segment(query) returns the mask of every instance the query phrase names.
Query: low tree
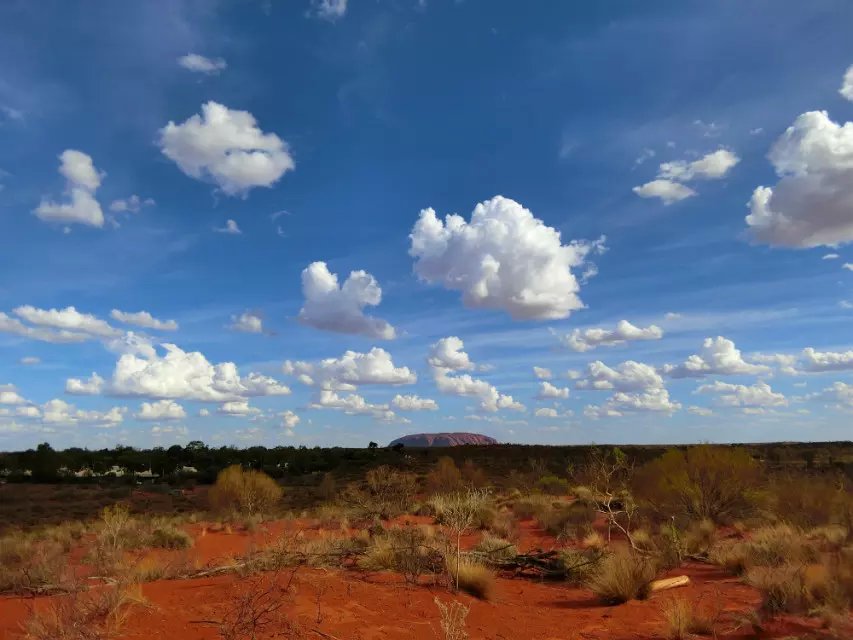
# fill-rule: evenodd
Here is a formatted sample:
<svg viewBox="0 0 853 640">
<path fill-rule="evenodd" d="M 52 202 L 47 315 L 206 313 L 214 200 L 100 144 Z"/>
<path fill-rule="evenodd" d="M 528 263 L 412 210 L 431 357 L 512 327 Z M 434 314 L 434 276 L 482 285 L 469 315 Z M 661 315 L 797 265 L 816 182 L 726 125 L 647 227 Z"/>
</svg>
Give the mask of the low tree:
<svg viewBox="0 0 853 640">
<path fill-rule="evenodd" d="M 589 488 L 597 511 L 605 517 L 607 524 L 607 538 L 609 543 L 614 528 L 623 533 L 632 547 L 636 548 L 632 533 L 633 522 L 637 511 L 637 505 L 633 498 L 629 489 L 634 469 L 633 464 L 621 449 L 615 447 L 609 451 L 597 448 L 592 450 L 585 465 L 576 472 L 575 481 Z"/>
<path fill-rule="evenodd" d="M 682 514 L 693 520 L 708 518 L 716 522 L 726 521 L 745 515 L 753 506 L 762 481 L 762 471 L 760 466 L 744 448 L 706 445 L 689 447 L 685 450 L 671 450 L 640 468 L 632 479 L 633 492 L 639 500 L 650 507 L 662 517 L 670 518 Z"/>
</svg>

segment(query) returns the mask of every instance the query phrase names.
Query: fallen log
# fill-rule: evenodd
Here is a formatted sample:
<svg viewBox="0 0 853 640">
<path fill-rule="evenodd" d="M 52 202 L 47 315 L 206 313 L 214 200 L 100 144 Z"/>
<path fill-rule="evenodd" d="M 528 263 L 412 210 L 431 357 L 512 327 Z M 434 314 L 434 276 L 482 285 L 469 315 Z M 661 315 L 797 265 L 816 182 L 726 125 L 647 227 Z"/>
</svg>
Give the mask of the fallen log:
<svg viewBox="0 0 853 640">
<path fill-rule="evenodd" d="M 650 591 L 654 592 L 684 586 L 690 584 L 689 576 L 683 575 L 674 577 L 655 580 L 650 583 Z"/>
</svg>

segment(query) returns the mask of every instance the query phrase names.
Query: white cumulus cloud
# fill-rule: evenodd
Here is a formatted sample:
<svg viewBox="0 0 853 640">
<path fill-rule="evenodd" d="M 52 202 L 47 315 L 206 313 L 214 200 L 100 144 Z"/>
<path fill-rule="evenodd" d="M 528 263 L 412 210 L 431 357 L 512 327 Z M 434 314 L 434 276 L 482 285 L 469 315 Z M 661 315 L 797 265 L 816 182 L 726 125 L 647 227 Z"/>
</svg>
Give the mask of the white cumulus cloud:
<svg viewBox="0 0 853 640">
<path fill-rule="evenodd" d="M 212 59 L 196 53 L 189 53 L 178 58 L 178 64 L 185 69 L 194 72 L 209 75 L 216 75 L 228 67 L 225 60 L 221 58 Z"/>
<path fill-rule="evenodd" d="M 435 383 L 439 391 L 452 395 L 471 397 L 480 399 L 480 408 L 485 411 L 493 412 L 503 409 L 524 411 L 526 407 L 508 395 L 502 394 L 491 384 L 483 380 L 474 378 L 468 374 L 457 374 L 461 370 L 471 369 L 475 366 L 464 350 L 464 342 L 457 337 L 452 336 L 438 340 L 431 348 L 427 360 L 432 370 Z"/>
<path fill-rule="evenodd" d="M 96 169 L 90 156 L 77 150 L 67 149 L 59 157 L 61 162 L 59 172 L 66 178 L 66 203 L 43 199 L 34 211 L 35 215 L 43 221 L 70 224 L 81 224 L 96 227 L 103 227 L 104 217 L 100 204 L 94 196 L 101 183 L 104 174 Z"/>
<path fill-rule="evenodd" d="M 550 369 L 536 366 L 533 367 L 534 374 L 537 379 L 543 380 L 547 380 L 552 378 L 552 372 Z"/>
<path fill-rule="evenodd" d="M 271 378 L 254 373 L 241 377 L 235 364 L 231 362 L 211 364 L 201 352 L 186 352 L 173 344 L 163 344 L 166 353 L 163 357 L 156 353 L 145 358 L 133 353 L 125 353 L 118 359 L 107 391 L 116 395 L 141 396 L 158 399 L 182 399 L 212 402 L 226 402 L 243 400 L 247 397 L 285 395 L 290 394 L 290 389 Z"/>
<path fill-rule="evenodd" d="M 853 151 L 853 121 L 841 125 L 831 120 L 825 111 L 813 111 L 801 114 L 773 145 L 768 156 L 780 179 L 774 187 L 760 186 L 756 188 L 749 203 L 750 213 L 745 218 L 750 236 L 754 241 L 774 246 L 801 248 L 824 246 L 832 247 L 853 242 Z"/>
<path fill-rule="evenodd" d="M 645 198 L 658 198 L 662 201 L 664 205 L 669 205 L 696 195 L 695 191 L 689 187 L 680 183 L 671 180 L 663 179 L 655 179 L 642 185 L 633 187 L 633 192 L 639 196 Z"/>
<path fill-rule="evenodd" d="M 366 353 L 348 350 L 340 358 L 328 358 L 315 363 L 286 361 L 283 366 L 283 371 L 288 374 L 302 376 L 302 382 L 328 389 L 341 390 L 352 390 L 359 385 L 401 385 L 414 384 L 417 380 L 417 375 L 407 367 L 398 367 L 394 364 L 391 354 L 381 348 L 375 347 Z"/>
<path fill-rule="evenodd" d="M 348 334 L 358 334 L 374 338 L 390 340 L 396 337 L 396 329 L 385 321 L 364 313 L 365 306 L 378 306 L 382 299 L 382 290 L 373 276 L 363 270 L 351 272 L 342 285 L 339 284 L 337 275 L 330 272 L 325 262 L 318 261 L 311 264 L 302 271 L 302 289 L 305 301 L 299 313 L 299 320 L 304 324 L 318 329 Z"/>
<path fill-rule="evenodd" d="M 568 317 L 572 311 L 582 308 L 583 304 L 579 297 L 580 285 L 572 269 L 584 266 L 590 253 L 604 251 L 603 238 L 593 243 L 576 241 L 563 245 L 559 231 L 545 224 L 519 203 L 500 195 L 476 205 L 469 222 L 459 215 L 448 215 L 442 223 L 432 208 L 422 210 L 410 236 L 411 244 L 409 254 L 415 258 L 414 272 L 425 282 L 442 284 L 447 289 L 460 291 L 465 305 L 472 308 L 505 310 L 514 319 L 556 319 Z"/>
<path fill-rule="evenodd" d="M 679 365 L 665 365 L 663 369 L 664 373 L 674 378 L 704 377 L 710 375 L 758 375 L 768 373 L 770 368 L 761 364 L 753 364 L 744 360 L 740 350 L 736 348 L 734 342 L 721 336 L 705 339 L 700 353 L 689 356 L 685 362 Z"/>
<path fill-rule="evenodd" d="M 427 398 L 423 398 L 416 395 L 404 395 L 396 394 L 390 403 L 399 410 L 406 411 L 437 410 L 438 406 L 435 400 Z"/>
<path fill-rule="evenodd" d="M 662 378 L 655 368 L 644 363 L 629 360 L 619 364 L 612 368 L 600 361 L 594 361 L 588 364 L 585 373 L 574 382 L 577 389 L 592 390 L 614 390 L 628 392 L 643 390 L 664 388 L 664 383 Z"/>
<path fill-rule="evenodd" d="M 87 334 L 101 338 L 114 338 L 121 335 L 121 331 L 111 326 L 105 321 L 93 315 L 79 312 L 72 306 L 61 309 L 42 309 L 27 305 L 17 307 L 13 311 L 16 315 L 33 325 L 63 331 Z"/>
<path fill-rule="evenodd" d="M 760 381 L 752 385 L 732 384 L 718 381 L 702 385 L 697 389 L 697 393 L 708 393 L 717 395 L 720 405 L 736 407 L 763 407 L 784 406 L 788 405 L 788 400 L 782 393 L 774 392 L 767 383 Z"/>
<path fill-rule="evenodd" d="M 212 180 L 227 195 L 245 195 L 254 187 L 270 187 L 278 181 L 284 173 L 296 167 L 287 144 L 275 134 L 263 132 L 258 126 L 254 116 L 247 111 L 233 110 L 212 100 L 202 105 L 202 113 L 194 115 L 180 125 L 170 121 L 160 132 L 160 146 L 162 153 L 175 162 L 185 175 L 202 180 Z"/>
<path fill-rule="evenodd" d="M 313 15 L 319 18 L 333 22 L 343 17 L 347 10 L 348 0 L 311 0 L 311 6 L 313 10 Z"/>
<path fill-rule="evenodd" d="M 125 199 L 117 199 L 112 201 L 109 207 L 110 211 L 117 213 L 124 213 L 128 212 L 133 213 L 138 213 L 144 206 L 153 206 L 155 203 L 154 199 L 148 198 L 143 199 L 136 195 L 135 194 Z"/>
<path fill-rule="evenodd" d="M 237 316 L 232 316 L 231 323 L 228 328 L 235 331 L 247 333 L 263 333 L 263 322 L 261 317 L 253 313 L 247 311 Z"/>
<path fill-rule="evenodd" d="M 178 323 L 174 320 L 161 320 L 156 318 L 150 313 L 146 311 L 133 312 L 129 312 L 113 309 L 110 314 L 113 319 L 120 322 L 149 329 L 171 331 L 179 329 Z"/>
<path fill-rule="evenodd" d="M 97 395 L 103 392 L 105 380 L 96 373 L 92 373 L 89 379 L 85 379 L 71 378 L 66 381 L 65 392 L 73 395 Z"/>
<path fill-rule="evenodd" d="M 144 402 L 140 405 L 140 410 L 134 415 L 137 419 L 146 421 L 157 420 L 174 420 L 186 418 L 186 412 L 181 405 L 171 400 L 161 400 L 152 403 Z"/>
<path fill-rule="evenodd" d="M 567 387 L 560 388 L 546 381 L 542 381 L 540 384 L 540 389 L 536 397 L 541 400 L 558 399 L 568 399 L 570 391 Z"/>
<path fill-rule="evenodd" d="M 633 188 L 634 193 L 645 198 L 655 197 L 661 199 L 665 206 L 673 203 L 696 195 L 695 191 L 683 183 L 698 179 L 712 180 L 724 178 L 737 163 L 741 160 L 735 153 L 727 149 L 721 148 L 691 162 L 682 160 L 660 163 L 657 178 L 640 186 Z"/>
<path fill-rule="evenodd" d="M 842 96 L 848 100 L 853 101 L 853 64 L 847 70 L 844 76 L 839 92 Z"/>
<path fill-rule="evenodd" d="M 638 327 L 625 320 L 621 320 L 613 330 L 603 328 L 575 329 L 570 334 L 558 336 L 561 344 L 575 351 L 582 352 L 589 351 L 599 346 L 615 346 L 631 341 L 657 340 L 663 338 L 664 332 L 660 327 L 653 325 L 643 328 Z"/>
</svg>

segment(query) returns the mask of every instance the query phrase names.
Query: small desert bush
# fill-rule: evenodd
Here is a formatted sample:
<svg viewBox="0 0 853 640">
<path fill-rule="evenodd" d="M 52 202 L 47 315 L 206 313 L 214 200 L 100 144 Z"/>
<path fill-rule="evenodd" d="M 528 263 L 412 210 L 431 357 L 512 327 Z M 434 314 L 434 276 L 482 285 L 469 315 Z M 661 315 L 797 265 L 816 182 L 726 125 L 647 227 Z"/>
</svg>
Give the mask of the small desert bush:
<svg viewBox="0 0 853 640">
<path fill-rule="evenodd" d="M 696 635 L 714 635 L 715 627 L 720 615 L 720 609 L 712 610 L 702 606 L 702 602 L 693 602 L 681 597 L 675 597 L 662 601 L 661 610 L 664 620 L 664 636 L 670 640 L 685 640 Z"/>
<path fill-rule="evenodd" d="M 34 609 L 30 617 L 23 625 L 24 637 L 30 640 L 105 640 L 116 637 L 125 622 L 130 607 L 145 602 L 138 585 L 115 585 L 96 590 L 75 591 L 51 600 L 45 607 Z"/>
<path fill-rule="evenodd" d="M 745 542 L 750 564 L 756 566 L 777 566 L 790 562 L 815 562 L 818 558 L 818 553 L 815 547 L 801 530 L 786 524 L 780 524 L 755 530 L 749 541 Z"/>
<path fill-rule="evenodd" d="M 571 488 L 570 492 L 574 497 L 577 502 L 593 505 L 595 504 L 594 494 L 590 488 L 582 485 L 578 485 Z"/>
<path fill-rule="evenodd" d="M 62 587 L 67 578 L 68 568 L 63 546 L 59 543 L 50 541 L 34 541 L 22 533 L 11 533 L 0 538 L 0 593 L 35 593 L 54 590 Z"/>
<path fill-rule="evenodd" d="M 154 524 L 147 536 L 147 544 L 152 547 L 175 550 L 180 549 L 186 549 L 193 546 L 193 538 L 186 531 L 166 522 Z"/>
<path fill-rule="evenodd" d="M 841 550 L 848 538 L 848 532 L 846 528 L 840 525 L 823 525 L 825 526 L 815 527 L 808 532 L 807 538 L 812 541 L 823 551 L 829 552 Z"/>
<path fill-rule="evenodd" d="M 563 549 L 558 554 L 559 567 L 551 577 L 564 579 L 572 584 L 578 585 L 586 583 L 597 570 L 605 555 L 600 549 L 589 548 L 584 550 L 572 549 Z"/>
<path fill-rule="evenodd" d="M 595 509 L 587 504 L 576 501 L 568 505 L 549 506 L 538 509 L 535 515 L 536 520 L 546 532 L 561 539 L 575 539 L 590 529 L 596 514 Z"/>
<path fill-rule="evenodd" d="M 384 535 L 374 537 L 358 561 L 358 566 L 364 570 L 375 571 L 394 571 L 403 575 L 407 582 L 417 585 L 422 575 L 439 573 L 443 569 L 444 558 L 438 547 L 442 545 L 435 538 L 431 530 L 414 527 L 396 527 L 386 530 Z"/>
<path fill-rule="evenodd" d="M 762 609 L 772 615 L 783 613 L 816 613 L 828 611 L 846 613 L 850 607 L 853 596 L 853 570 L 847 563 L 827 564 L 811 564 L 786 563 L 776 566 L 759 566 L 751 568 L 746 575 L 746 582 L 762 592 Z"/>
<path fill-rule="evenodd" d="M 684 536 L 684 547 L 687 553 L 695 555 L 706 555 L 714 545 L 716 541 L 716 527 L 713 521 L 707 518 L 705 518 L 699 521 L 691 523 L 688 528 Z"/>
<path fill-rule="evenodd" d="M 462 474 L 456 465 L 453 459 L 447 456 L 442 456 L 436 463 L 431 471 L 427 474 L 426 483 L 428 491 L 432 493 L 443 494 L 456 492 L 461 490 L 463 486 L 463 479 Z"/>
<path fill-rule="evenodd" d="M 447 560 L 447 569 L 453 584 L 457 585 L 458 589 L 482 600 L 490 600 L 493 596 L 495 585 L 495 575 L 490 569 L 469 557 L 463 556 L 458 559 L 452 557 Z"/>
<path fill-rule="evenodd" d="M 491 524 L 488 528 L 490 532 L 496 536 L 513 541 L 517 541 L 520 536 L 520 530 L 518 522 L 512 512 L 505 507 L 496 513 Z"/>
<path fill-rule="evenodd" d="M 340 505 L 330 503 L 326 503 L 317 508 L 315 515 L 321 528 L 329 530 L 336 529 L 347 529 L 350 525 L 350 521 L 348 509 Z"/>
<path fill-rule="evenodd" d="M 545 496 L 537 495 L 532 495 L 517 499 L 513 504 L 513 510 L 516 516 L 522 520 L 534 518 L 545 509 L 552 507 L 553 499 Z"/>
<path fill-rule="evenodd" d="M 436 597 L 434 601 L 439 610 L 440 618 L 440 624 L 444 638 L 444 640 L 467 640 L 469 637 L 465 627 L 465 622 L 470 609 L 460 602 L 454 601 L 447 604 L 444 603 Z"/>
<path fill-rule="evenodd" d="M 815 475 L 798 473 L 776 476 L 769 484 L 773 504 L 772 508 L 778 517 L 801 527 L 809 528 L 830 524 L 845 524 L 847 514 L 853 504 L 850 488 L 845 486 L 841 479 L 829 474 Z"/>
<path fill-rule="evenodd" d="M 609 555 L 604 558 L 587 582 L 587 587 L 593 591 L 605 604 L 617 604 L 636 599 L 644 599 L 648 596 L 650 585 L 656 574 L 656 568 L 651 560 L 638 554 L 620 551 Z"/>
<path fill-rule="evenodd" d="M 364 483 L 348 485 L 339 495 L 339 501 L 349 509 L 354 519 L 360 523 L 364 523 L 374 519 L 387 519 L 410 511 L 417 488 L 417 477 L 411 473 L 398 471 L 388 466 L 380 466 L 367 472 Z"/>
<path fill-rule="evenodd" d="M 252 515 L 272 511 L 280 501 L 283 494 L 281 486 L 273 479 L 263 472 L 255 470 L 245 470 L 239 465 L 233 465 L 219 472 L 216 482 L 208 494 L 211 506 L 215 510 L 222 512 L 238 513 Z"/>
<path fill-rule="evenodd" d="M 536 483 L 536 487 L 545 494 L 553 496 L 559 496 L 566 495 L 569 491 L 569 482 L 565 479 L 552 475 L 546 475 L 539 478 Z"/>
<path fill-rule="evenodd" d="M 474 549 L 477 553 L 481 554 L 486 562 L 494 562 L 506 560 L 513 558 L 518 554 L 517 549 L 513 543 L 508 540 L 497 537 L 486 532 Z"/>
<path fill-rule="evenodd" d="M 581 542 L 584 548 L 600 550 L 606 546 L 606 542 L 601 534 L 593 530 L 584 537 Z"/>
</svg>

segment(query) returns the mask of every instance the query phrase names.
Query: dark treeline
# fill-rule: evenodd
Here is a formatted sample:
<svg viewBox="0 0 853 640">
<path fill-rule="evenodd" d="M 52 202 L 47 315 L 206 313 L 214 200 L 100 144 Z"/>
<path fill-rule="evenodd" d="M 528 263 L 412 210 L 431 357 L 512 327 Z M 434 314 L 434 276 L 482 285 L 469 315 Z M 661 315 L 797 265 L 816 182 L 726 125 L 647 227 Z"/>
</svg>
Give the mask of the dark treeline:
<svg viewBox="0 0 853 640">
<path fill-rule="evenodd" d="M 131 474 L 150 471 L 162 481 L 181 481 L 190 476 L 198 483 L 212 483 L 219 471 L 232 464 L 262 470 L 272 477 L 295 483 L 306 477 L 329 472 L 342 479 L 362 477 L 366 470 L 381 465 L 408 468 L 416 472 L 426 471 L 440 456 L 450 456 L 459 464 L 469 460 L 481 467 L 494 484 L 499 485 L 514 471 L 531 471 L 561 475 L 584 460 L 595 445 L 561 446 L 527 445 L 492 445 L 421 449 L 383 448 L 371 442 L 366 448 L 249 447 L 239 448 L 230 446 L 212 447 L 200 441 L 193 441 L 184 446 L 176 445 L 166 448 L 138 449 L 126 446 L 96 450 L 77 448 L 54 450 L 47 442 L 26 451 L 0 453 L 0 472 L 8 482 L 99 482 L 112 467 L 121 467 Z M 795 468 L 838 471 L 853 479 L 853 442 L 781 443 L 726 445 L 745 447 L 751 455 L 773 469 Z M 620 446 L 631 459 L 640 464 L 657 457 L 672 446 Z M 78 479 L 72 473 L 89 468 L 96 477 Z M 193 467 L 198 473 L 179 473 L 183 467 Z M 134 481 L 130 475 L 117 481 Z"/>
</svg>

